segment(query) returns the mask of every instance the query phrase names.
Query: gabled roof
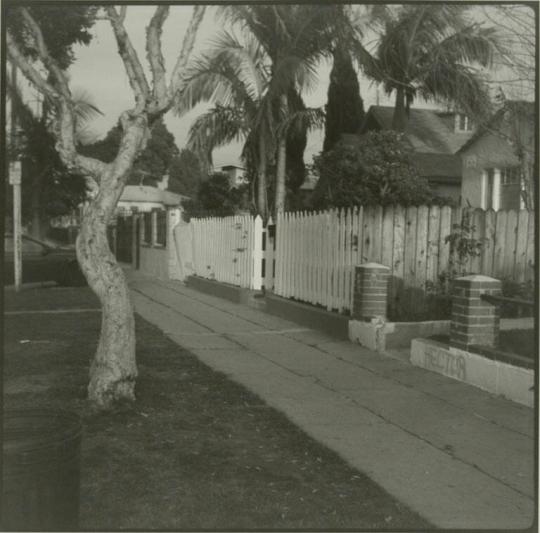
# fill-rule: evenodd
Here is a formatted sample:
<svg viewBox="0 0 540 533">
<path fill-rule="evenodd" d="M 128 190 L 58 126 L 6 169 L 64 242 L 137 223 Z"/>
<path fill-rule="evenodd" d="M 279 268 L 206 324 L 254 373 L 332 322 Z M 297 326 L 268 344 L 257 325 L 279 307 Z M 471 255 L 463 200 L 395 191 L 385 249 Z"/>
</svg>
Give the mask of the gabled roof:
<svg viewBox="0 0 540 533">
<path fill-rule="evenodd" d="M 473 132 L 455 132 L 453 126 L 453 113 L 430 109 L 410 109 L 408 122 L 404 134 L 411 147 L 415 152 L 439 154 L 455 154 L 467 141 L 472 136 Z M 364 133 L 373 119 L 382 131 L 391 129 L 394 111 L 394 107 L 388 106 L 371 106 L 367 115 L 361 132 Z"/>
<path fill-rule="evenodd" d="M 180 204 L 181 200 L 187 198 L 185 196 L 155 187 L 150 186 L 126 185 L 119 200 L 119 201 L 132 202 L 149 202 L 160 203 L 166 206 L 176 206 Z"/>
<path fill-rule="evenodd" d="M 507 112 L 513 112 L 517 111 L 531 121 L 531 124 L 534 124 L 535 110 L 535 103 L 528 101 L 508 100 L 503 107 L 496 112 L 487 122 L 476 131 L 470 139 L 459 149 L 459 153 L 461 153 L 475 144 L 476 141 L 481 138 L 484 134 L 489 133 L 500 126 Z"/>
</svg>

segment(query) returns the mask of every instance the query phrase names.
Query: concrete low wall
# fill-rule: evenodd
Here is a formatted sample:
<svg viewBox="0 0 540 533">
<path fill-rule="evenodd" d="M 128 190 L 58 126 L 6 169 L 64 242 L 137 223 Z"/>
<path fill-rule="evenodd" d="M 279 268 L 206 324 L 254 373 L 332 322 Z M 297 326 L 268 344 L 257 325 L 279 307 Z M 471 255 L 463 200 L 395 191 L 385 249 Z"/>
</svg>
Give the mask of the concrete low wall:
<svg viewBox="0 0 540 533">
<path fill-rule="evenodd" d="M 430 339 L 414 339 L 412 343 L 410 360 L 412 364 L 444 375 L 451 378 L 467 383 L 492 393 L 501 395 L 513 401 L 530 407 L 534 406 L 534 370 L 516 366 L 500 361 L 490 359 L 477 354 L 452 347 Z"/>
<path fill-rule="evenodd" d="M 351 320 L 349 323 L 349 329 L 348 336 L 351 341 L 362 345 L 372 350 L 383 352 L 388 349 L 409 348 L 413 339 L 420 337 L 429 337 L 434 335 L 449 334 L 450 325 L 450 321 L 399 322 L 386 322 L 380 319 L 374 319 L 370 321 L 365 321 Z"/>
<path fill-rule="evenodd" d="M 267 293 L 265 297 L 265 311 L 305 326 L 325 332 L 332 336 L 346 340 L 348 339 L 348 329 L 349 317 L 314 307 L 309 305 L 294 301 Z"/>
<path fill-rule="evenodd" d="M 222 298 L 226 299 L 235 303 L 247 304 L 249 301 L 254 291 L 224 283 L 222 283 L 196 276 L 188 276 L 185 283 L 190 287 L 205 293 Z"/>
<path fill-rule="evenodd" d="M 142 245 L 140 248 L 140 257 L 139 270 L 143 273 L 157 278 L 158 279 L 165 280 L 169 279 L 169 254 L 167 249 L 163 247 L 164 248 L 151 247 Z"/>
</svg>

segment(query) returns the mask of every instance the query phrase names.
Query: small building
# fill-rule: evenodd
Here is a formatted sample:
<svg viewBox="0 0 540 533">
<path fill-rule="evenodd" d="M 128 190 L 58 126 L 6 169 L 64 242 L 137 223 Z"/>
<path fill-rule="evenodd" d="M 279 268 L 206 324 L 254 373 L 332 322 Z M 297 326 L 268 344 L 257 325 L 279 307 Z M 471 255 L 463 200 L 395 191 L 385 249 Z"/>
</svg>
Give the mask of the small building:
<svg viewBox="0 0 540 533">
<path fill-rule="evenodd" d="M 218 167 L 217 171 L 228 175 L 229 179 L 229 184 L 231 188 L 236 188 L 249 183 L 244 168 L 234 165 L 223 165 L 225 166 Z"/>
<path fill-rule="evenodd" d="M 162 189 L 157 187 L 141 185 L 126 185 L 118 202 L 117 209 L 117 214 L 124 215 L 134 212 L 149 212 L 155 209 L 165 209 L 168 207 L 180 207 L 183 200 L 188 199 L 188 197 Z"/>
<path fill-rule="evenodd" d="M 461 189 L 462 169 L 461 158 L 457 152 L 474 135 L 474 125 L 471 119 L 460 112 L 431 109 L 410 109 L 408 122 L 404 134 L 404 138 L 413 152 L 413 159 L 421 176 L 426 178 L 437 195 L 451 199 L 456 202 L 460 200 Z M 343 139 L 348 144 L 358 142 L 358 137 L 370 131 L 378 131 L 391 130 L 394 111 L 394 106 L 371 106 L 360 129 L 359 135 L 345 135 Z"/>
<path fill-rule="evenodd" d="M 534 102 L 509 102 L 494 115 L 459 151 L 462 158 L 462 205 L 487 209 L 519 209 L 524 207 L 522 195 L 523 184 L 520 160 L 517 155 L 517 146 L 520 142 L 530 155 L 530 163 L 529 174 L 533 175 L 535 119 Z"/>
</svg>

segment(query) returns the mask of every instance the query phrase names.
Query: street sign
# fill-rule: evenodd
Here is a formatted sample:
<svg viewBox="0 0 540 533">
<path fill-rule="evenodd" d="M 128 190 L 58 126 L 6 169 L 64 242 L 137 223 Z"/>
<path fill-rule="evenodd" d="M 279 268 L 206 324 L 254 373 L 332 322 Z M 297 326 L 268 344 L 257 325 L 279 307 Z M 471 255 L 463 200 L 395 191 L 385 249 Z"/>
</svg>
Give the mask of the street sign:
<svg viewBox="0 0 540 533">
<path fill-rule="evenodd" d="M 21 185 L 21 161 L 16 161 L 14 162 L 10 162 L 9 169 L 9 181 L 10 185 Z"/>
</svg>

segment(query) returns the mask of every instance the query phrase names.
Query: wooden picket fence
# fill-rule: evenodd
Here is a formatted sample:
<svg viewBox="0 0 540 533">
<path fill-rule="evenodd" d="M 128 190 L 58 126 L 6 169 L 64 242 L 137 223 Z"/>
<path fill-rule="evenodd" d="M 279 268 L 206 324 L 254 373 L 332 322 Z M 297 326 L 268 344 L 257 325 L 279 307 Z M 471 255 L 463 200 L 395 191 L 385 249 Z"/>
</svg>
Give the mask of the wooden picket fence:
<svg viewBox="0 0 540 533">
<path fill-rule="evenodd" d="M 262 236 L 263 226 L 261 216 L 254 217 L 246 215 L 217 218 L 195 218 L 191 220 L 193 269 L 195 274 L 202 277 L 260 291 L 262 284 Z"/>
<path fill-rule="evenodd" d="M 469 256 L 465 264 L 459 266 L 467 271 L 519 282 L 531 281 L 534 277 L 535 250 L 534 235 L 534 213 L 523 210 L 500 211 L 432 206 L 409 207 L 393 206 L 371 206 L 314 213 L 284 213 L 277 217 L 274 292 L 281 296 L 311 303 L 342 312 L 352 309 L 354 266 L 366 262 L 376 262 L 390 267 L 391 285 L 390 303 L 395 300 L 403 289 L 425 290 L 427 282 L 435 283 L 457 258 L 450 258 L 450 245 L 445 238 L 456 231 L 455 226 L 463 224 L 475 230 L 461 235 L 481 243 L 479 256 Z"/>
</svg>

